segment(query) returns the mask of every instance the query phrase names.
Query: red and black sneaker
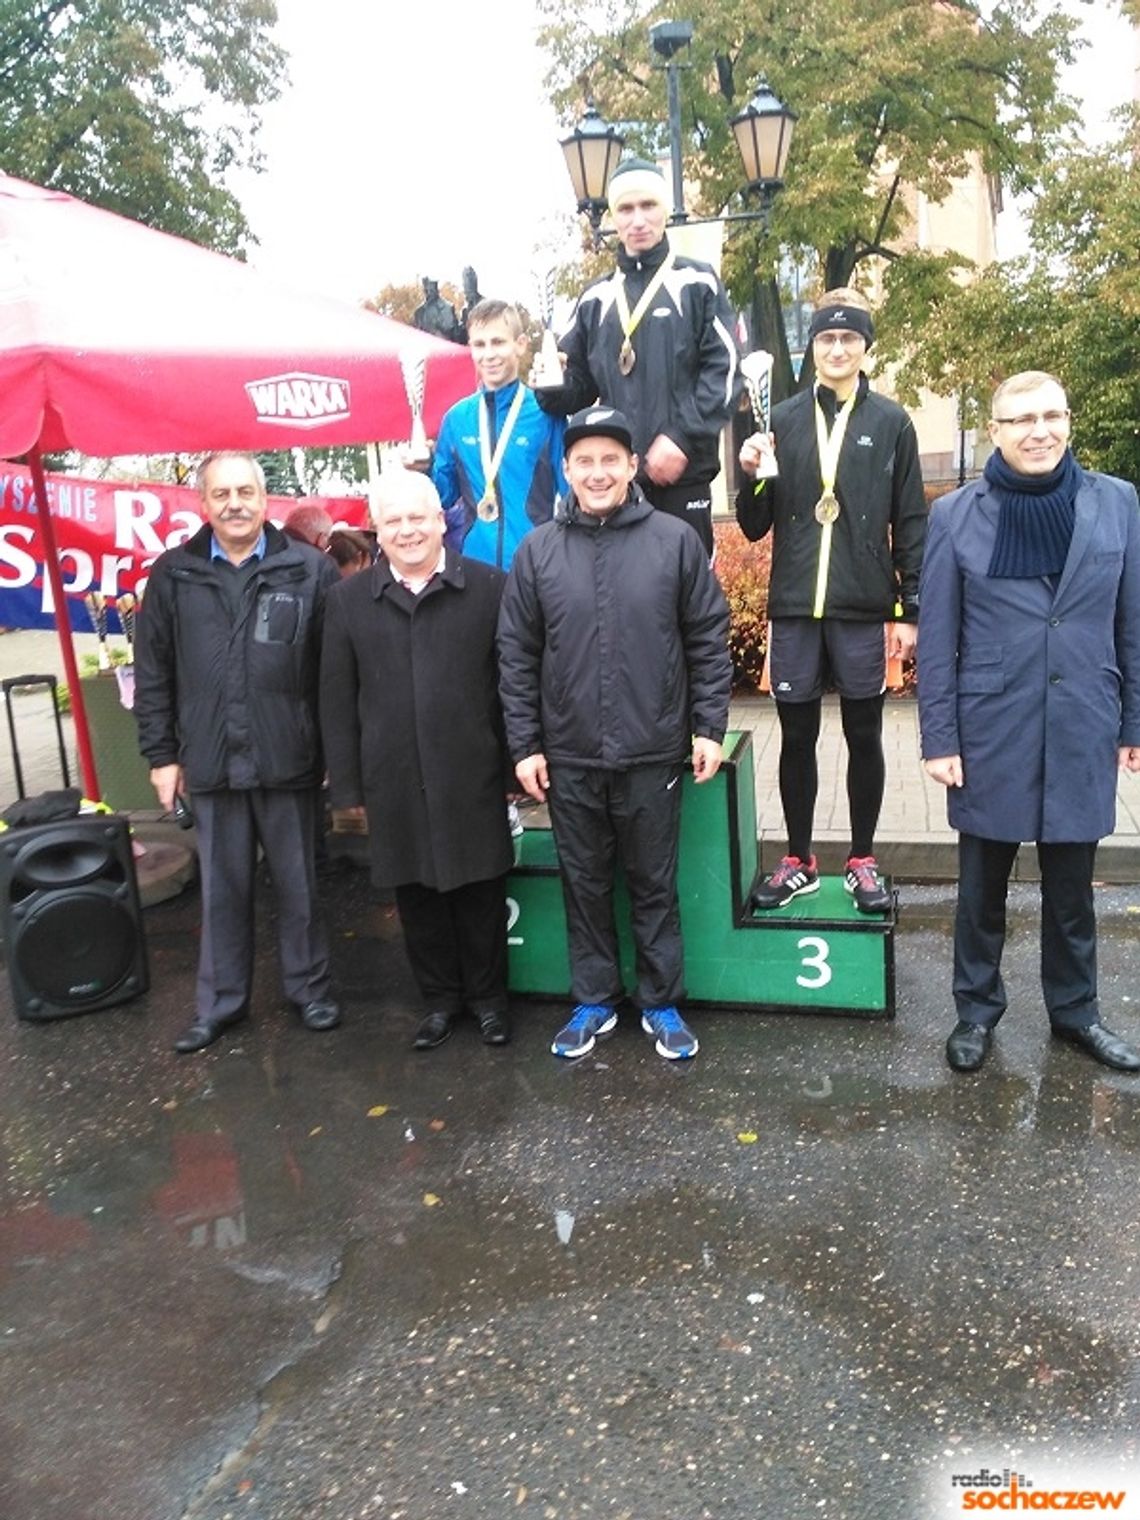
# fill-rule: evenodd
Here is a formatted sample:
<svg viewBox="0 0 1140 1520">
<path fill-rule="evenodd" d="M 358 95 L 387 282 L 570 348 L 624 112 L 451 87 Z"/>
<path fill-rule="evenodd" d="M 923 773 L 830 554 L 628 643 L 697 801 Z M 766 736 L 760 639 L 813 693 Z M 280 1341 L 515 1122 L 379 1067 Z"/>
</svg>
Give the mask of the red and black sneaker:
<svg viewBox="0 0 1140 1520">
<path fill-rule="evenodd" d="M 755 908 L 765 910 L 782 907 L 797 896 L 817 891 L 819 887 L 819 876 L 816 857 L 812 857 L 806 862 L 795 856 L 786 856 L 780 861 L 779 865 L 754 888 L 751 900 Z"/>
<path fill-rule="evenodd" d="M 884 884 L 873 856 L 863 857 L 850 857 L 846 863 L 844 881 L 845 889 L 852 894 L 858 911 L 866 913 L 881 913 L 889 911 L 892 901 L 891 894 Z"/>
</svg>

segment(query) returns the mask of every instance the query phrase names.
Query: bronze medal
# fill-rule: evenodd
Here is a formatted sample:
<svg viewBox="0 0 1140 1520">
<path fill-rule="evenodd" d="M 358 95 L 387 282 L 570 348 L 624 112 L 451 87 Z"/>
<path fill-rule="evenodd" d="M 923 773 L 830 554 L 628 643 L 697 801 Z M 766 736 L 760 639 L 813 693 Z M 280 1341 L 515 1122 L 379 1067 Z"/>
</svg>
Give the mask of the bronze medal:
<svg viewBox="0 0 1140 1520">
<path fill-rule="evenodd" d="M 840 514 L 840 505 L 833 491 L 825 491 L 816 504 L 814 510 L 815 519 L 822 525 L 835 524 Z"/>
<path fill-rule="evenodd" d="M 627 336 L 623 342 L 619 354 L 618 365 L 619 371 L 623 377 L 628 377 L 633 371 L 636 361 L 636 356 L 631 340 Z"/>
<path fill-rule="evenodd" d="M 477 507 L 477 515 L 480 521 L 491 523 L 497 521 L 499 514 L 499 508 L 498 503 L 493 493 L 487 492 L 479 501 Z"/>
</svg>

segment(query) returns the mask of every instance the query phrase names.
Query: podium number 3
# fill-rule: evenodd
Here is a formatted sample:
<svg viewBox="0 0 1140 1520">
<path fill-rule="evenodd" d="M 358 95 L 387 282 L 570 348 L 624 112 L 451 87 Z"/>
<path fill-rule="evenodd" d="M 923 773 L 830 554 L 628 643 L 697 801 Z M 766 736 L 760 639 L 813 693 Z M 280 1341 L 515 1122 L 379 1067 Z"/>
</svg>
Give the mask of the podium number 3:
<svg viewBox="0 0 1140 1520">
<path fill-rule="evenodd" d="M 812 976 L 801 974 L 796 977 L 797 984 L 808 989 L 817 989 L 825 986 L 831 981 L 833 974 L 832 968 L 828 963 L 829 946 L 826 940 L 813 936 L 806 936 L 797 941 L 797 949 L 801 951 L 811 951 L 802 955 L 802 965 L 817 974 Z"/>
</svg>

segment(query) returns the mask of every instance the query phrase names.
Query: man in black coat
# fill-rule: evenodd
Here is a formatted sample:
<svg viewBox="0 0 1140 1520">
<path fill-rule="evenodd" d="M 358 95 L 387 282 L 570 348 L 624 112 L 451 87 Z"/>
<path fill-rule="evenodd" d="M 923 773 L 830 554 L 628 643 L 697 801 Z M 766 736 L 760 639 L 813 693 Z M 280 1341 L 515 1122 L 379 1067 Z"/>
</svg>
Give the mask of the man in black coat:
<svg viewBox="0 0 1140 1520">
<path fill-rule="evenodd" d="M 165 810 L 188 796 L 195 818 L 202 889 L 202 924 L 195 1018 L 174 1046 L 181 1054 L 202 1049 L 248 1012 L 253 967 L 254 873 L 258 844 L 264 851 L 276 895 L 280 963 L 285 992 L 309 1030 L 330 1030 L 341 1020 L 330 994 L 329 948 L 317 904 L 314 857 L 322 766 L 316 719 L 319 640 L 325 593 L 339 578 L 335 563 L 310 547 L 293 542 L 267 520 L 267 499 L 262 469 L 250 454 L 223 452 L 206 458 L 197 474 L 207 524 L 185 544 L 161 555 L 153 566 L 137 627 L 135 706 L 141 752 L 150 762 L 152 783 Z"/>
<path fill-rule="evenodd" d="M 697 783 L 712 779 L 720 766 L 731 684 L 727 606 L 698 539 L 679 520 L 655 511 L 635 483 L 638 462 L 625 416 L 606 406 L 576 413 L 565 432 L 566 474 L 571 490 L 563 512 L 522 539 L 514 560 L 499 621 L 500 686 L 510 748 L 520 786 L 537 801 L 548 801 L 562 876 L 575 1008 L 551 1049 L 565 1059 L 583 1056 L 616 1024 L 616 1005 L 623 993 L 613 912 L 614 871 L 620 854 L 629 894 L 637 964 L 635 1000 L 657 1052 L 667 1059 L 689 1059 L 699 1046 L 676 1009 L 683 990 L 683 959 L 677 885 L 682 769 L 690 759 Z"/>
<path fill-rule="evenodd" d="M 425 1009 L 413 1043 L 426 1050 L 445 1041 L 464 1006 L 477 1019 L 485 1043 L 501 1046 L 510 1039 L 507 999 L 506 876 L 513 861 L 505 801 L 509 776 L 497 688 L 494 637 L 504 575 L 493 566 L 464 558 L 442 546 L 445 522 L 435 485 L 418 473 L 392 470 L 381 476 L 375 514 L 382 556 L 372 568 L 345 581 L 329 599 L 321 666 L 321 716 L 333 806 L 360 809 L 367 813 L 373 882 L 394 889 L 407 952 Z"/>
</svg>

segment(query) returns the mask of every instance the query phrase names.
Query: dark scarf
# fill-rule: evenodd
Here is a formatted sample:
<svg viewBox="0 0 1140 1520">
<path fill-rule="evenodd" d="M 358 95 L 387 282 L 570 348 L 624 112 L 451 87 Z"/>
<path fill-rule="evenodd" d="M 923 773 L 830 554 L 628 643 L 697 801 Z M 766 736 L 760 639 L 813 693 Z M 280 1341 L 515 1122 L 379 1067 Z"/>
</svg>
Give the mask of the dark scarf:
<svg viewBox="0 0 1140 1520">
<path fill-rule="evenodd" d="M 995 578 L 1031 578 L 1060 575 L 1064 567 L 1074 530 L 1076 496 L 1085 476 L 1068 448 L 1057 467 L 1046 475 L 1024 475 L 1012 469 L 997 450 L 986 462 L 983 474 L 998 499 L 1000 508 L 996 539 L 987 574 Z"/>
</svg>

